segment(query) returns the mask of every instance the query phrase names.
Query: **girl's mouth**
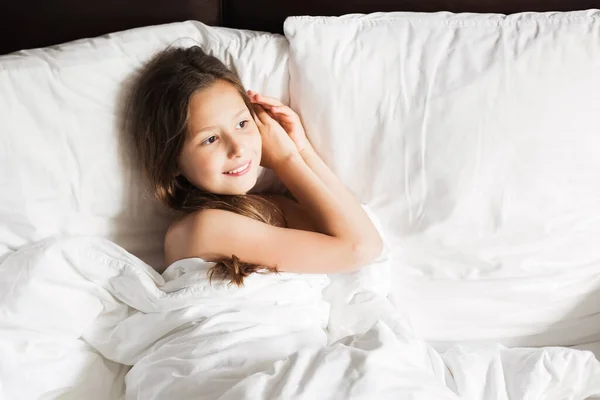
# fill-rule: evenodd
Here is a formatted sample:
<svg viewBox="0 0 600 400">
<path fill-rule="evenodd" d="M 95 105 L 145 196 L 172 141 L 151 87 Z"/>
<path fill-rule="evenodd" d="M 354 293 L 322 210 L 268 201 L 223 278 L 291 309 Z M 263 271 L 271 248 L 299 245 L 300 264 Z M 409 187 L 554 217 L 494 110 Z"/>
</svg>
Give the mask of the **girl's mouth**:
<svg viewBox="0 0 600 400">
<path fill-rule="evenodd" d="M 245 174 L 250 170 L 252 162 L 252 160 L 251 160 L 246 163 L 230 171 L 224 172 L 225 175 L 232 176 L 240 176 Z"/>
</svg>

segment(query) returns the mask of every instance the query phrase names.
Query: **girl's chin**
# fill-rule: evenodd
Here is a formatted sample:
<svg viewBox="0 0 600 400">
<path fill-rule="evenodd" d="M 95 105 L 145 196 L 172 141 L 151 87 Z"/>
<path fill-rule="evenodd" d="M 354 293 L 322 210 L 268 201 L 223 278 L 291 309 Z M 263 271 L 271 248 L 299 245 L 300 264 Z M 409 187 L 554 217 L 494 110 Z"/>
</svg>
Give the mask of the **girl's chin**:
<svg viewBox="0 0 600 400">
<path fill-rule="evenodd" d="M 242 183 L 241 181 L 239 185 L 231 186 L 222 194 L 237 195 L 245 195 L 255 186 L 257 181 L 255 177 L 254 179 L 249 179 Z"/>
</svg>

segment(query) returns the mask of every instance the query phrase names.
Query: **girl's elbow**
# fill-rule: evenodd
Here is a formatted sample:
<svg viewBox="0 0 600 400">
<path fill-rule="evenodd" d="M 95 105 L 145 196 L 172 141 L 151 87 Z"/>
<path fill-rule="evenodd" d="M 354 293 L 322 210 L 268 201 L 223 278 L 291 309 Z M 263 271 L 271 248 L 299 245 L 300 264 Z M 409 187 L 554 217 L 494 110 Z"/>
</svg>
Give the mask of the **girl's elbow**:
<svg viewBox="0 0 600 400">
<path fill-rule="evenodd" d="M 354 254 L 357 267 L 363 266 L 373 262 L 380 256 L 383 250 L 383 241 L 380 235 L 377 234 L 376 237 L 372 238 L 367 241 L 364 241 L 353 246 Z"/>
</svg>

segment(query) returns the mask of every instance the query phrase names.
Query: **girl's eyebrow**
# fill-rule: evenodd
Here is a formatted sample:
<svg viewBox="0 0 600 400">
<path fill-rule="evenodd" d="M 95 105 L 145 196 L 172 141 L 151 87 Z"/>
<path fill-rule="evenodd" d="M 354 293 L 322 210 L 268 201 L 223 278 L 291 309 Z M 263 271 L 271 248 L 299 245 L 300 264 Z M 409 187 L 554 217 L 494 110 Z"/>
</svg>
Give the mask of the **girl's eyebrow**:
<svg viewBox="0 0 600 400">
<path fill-rule="evenodd" d="M 195 137 L 199 134 L 203 132 L 208 130 L 212 130 L 216 128 L 216 126 L 212 125 L 214 126 L 208 126 L 201 129 L 197 131 L 193 134 L 193 137 Z M 237 113 L 236 113 L 232 119 L 236 119 L 249 110 L 245 107 L 242 109 Z"/>
<path fill-rule="evenodd" d="M 195 132 L 194 135 L 195 136 L 203 132 L 208 130 L 212 130 L 216 128 L 216 126 L 207 126 L 209 127 L 205 127 Z"/>
<path fill-rule="evenodd" d="M 239 111 L 233 118 L 234 119 L 236 119 L 247 111 L 249 110 L 245 107 Z"/>
</svg>

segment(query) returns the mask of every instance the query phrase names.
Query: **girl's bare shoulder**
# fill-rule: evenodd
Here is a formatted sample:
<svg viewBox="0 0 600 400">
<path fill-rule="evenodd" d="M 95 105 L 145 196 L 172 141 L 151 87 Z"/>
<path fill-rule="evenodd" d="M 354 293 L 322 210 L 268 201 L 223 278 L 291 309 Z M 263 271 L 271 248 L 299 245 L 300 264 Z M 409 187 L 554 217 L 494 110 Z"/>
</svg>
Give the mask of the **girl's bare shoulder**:
<svg viewBox="0 0 600 400">
<path fill-rule="evenodd" d="M 228 217 L 229 211 L 209 209 L 203 209 L 185 215 L 178 218 L 171 223 L 166 233 L 164 242 L 165 260 L 168 265 L 180 259 L 185 258 L 190 256 L 190 248 L 197 247 L 196 239 L 202 231 L 209 233 L 211 229 L 223 223 L 230 225 L 233 221 Z M 277 195 L 263 195 L 263 197 L 271 202 L 280 209 L 286 220 L 287 228 L 307 231 L 315 231 L 315 225 L 312 219 L 301 205 L 294 200 L 285 196 Z M 231 230 L 236 228 L 230 226 Z M 210 220 L 210 224 L 206 223 Z"/>
<path fill-rule="evenodd" d="M 181 216 L 171 222 L 165 235 L 164 245 L 165 259 L 167 266 L 182 258 L 181 255 L 183 252 L 185 243 L 191 229 L 193 217 L 193 213 Z"/>
</svg>

